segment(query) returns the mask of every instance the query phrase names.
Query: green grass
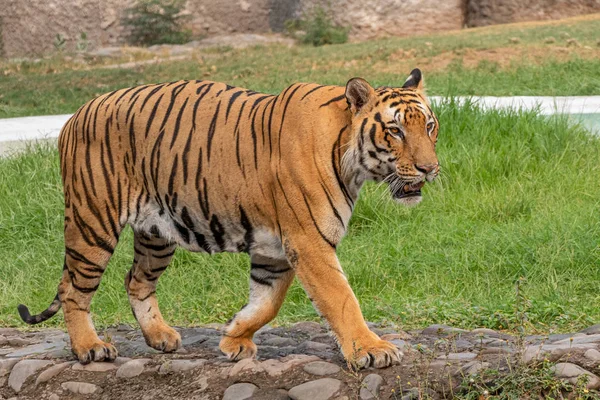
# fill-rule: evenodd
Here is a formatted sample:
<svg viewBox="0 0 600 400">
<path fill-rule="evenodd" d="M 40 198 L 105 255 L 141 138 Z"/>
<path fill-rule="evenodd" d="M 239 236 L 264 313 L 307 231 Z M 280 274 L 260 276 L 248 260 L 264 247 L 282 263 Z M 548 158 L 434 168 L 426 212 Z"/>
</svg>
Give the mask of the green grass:
<svg viewBox="0 0 600 400">
<path fill-rule="evenodd" d="M 292 83 L 300 81 L 342 85 L 352 76 L 361 76 L 375 85 L 400 85 L 413 67 L 421 67 L 425 76 L 429 94 L 440 95 L 582 95 L 600 94 L 600 48 L 597 44 L 600 27 L 600 14 L 556 22 L 515 24 L 404 38 L 391 38 L 319 47 L 305 46 L 259 46 L 239 50 L 228 48 L 198 50 L 191 59 L 144 66 L 102 69 L 103 64 L 130 61 L 129 59 L 111 60 L 90 58 L 77 62 L 62 55 L 36 61 L 0 62 L 0 118 L 32 115 L 70 113 L 95 96 L 115 89 L 142 84 L 183 79 L 210 79 L 275 94 Z M 577 45 L 568 46 L 569 39 L 577 40 Z M 554 37 L 554 43 L 546 43 L 548 37 Z M 517 38 L 520 43 L 511 43 L 511 38 Z"/>
<path fill-rule="evenodd" d="M 480 326 L 506 330 L 520 323 L 515 314 L 515 282 L 523 276 L 528 282 L 521 288 L 532 303 L 528 310 L 529 330 L 572 331 L 600 320 L 600 222 L 600 139 L 561 118 L 548 119 L 533 112 L 493 111 L 484 113 L 475 106 L 450 103 L 435 107 L 442 128 L 438 151 L 443 170 L 437 182 L 425 186 L 423 204 L 409 209 L 393 203 L 386 188 L 370 185 L 364 188 L 348 232 L 338 252 L 342 264 L 369 320 L 396 322 L 406 328 L 421 327 L 431 323 L 445 323 L 466 328 Z M 0 159 L 0 253 L 4 259 L 0 274 L 0 325 L 21 325 L 15 308 L 21 301 L 37 312 L 45 308 L 54 296 L 61 273 L 63 256 L 62 214 L 63 204 L 57 153 L 53 147 L 35 147 L 21 156 Z M 159 282 L 158 294 L 166 320 L 178 325 L 225 321 L 246 302 L 249 265 L 247 256 L 225 254 L 212 257 L 178 250 L 174 261 Z M 99 326 L 133 321 L 122 280 L 133 259 L 131 231 L 125 232 L 92 305 L 94 317 Z M 276 323 L 318 318 L 300 286 L 294 283 Z M 49 324 L 62 324 L 62 318 L 54 318 Z"/>
</svg>

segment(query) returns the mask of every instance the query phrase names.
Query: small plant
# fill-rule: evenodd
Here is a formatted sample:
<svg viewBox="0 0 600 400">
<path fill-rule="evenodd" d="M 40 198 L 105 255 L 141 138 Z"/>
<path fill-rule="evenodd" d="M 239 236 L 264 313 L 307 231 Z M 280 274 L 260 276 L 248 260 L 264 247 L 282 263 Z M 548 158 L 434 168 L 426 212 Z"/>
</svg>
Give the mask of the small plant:
<svg viewBox="0 0 600 400">
<path fill-rule="evenodd" d="M 310 13 L 305 13 L 302 18 L 295 20 L 289 20 L 285 22 L 286 29 L 290 35 L 297 38 L 304 44 L 311 44 L 314 46 L 320 46 L 328 44 L 340 44 L 348 41 L 348 36 L 349 28 L 336 25 L 333 21 L 330 13 L 321 7 L 316 7 Z"/>
<path fill-rule="evenodd" d="M 66 40 L 63 35 L 62 35 L 59 33 L 57 33 L 53 42 L 53 47 L 54 45 L 55 50 L 60 51 L 58 52 L 63 51 L 66 44 Z"/>
<path fill-rule="evenodd" d="M 87 39 L 87 33 L 82 31 L 76 45 L 77 52 L 83 52 L 87 51 L 89 46 L 89 42 Z"/>
<path fill-rule="evenodd" d="M 182 13 L 186 0 L 139 0 L 135 5 L 126 10 L 125 24 L 131 28 L 130 39 L 131 44 L 140 45 L 171 44 L 180 44 L 188 42 L 191 38 L 191 31 L 183 27 L 183 24 L 188 17 Z"/>
</svg>

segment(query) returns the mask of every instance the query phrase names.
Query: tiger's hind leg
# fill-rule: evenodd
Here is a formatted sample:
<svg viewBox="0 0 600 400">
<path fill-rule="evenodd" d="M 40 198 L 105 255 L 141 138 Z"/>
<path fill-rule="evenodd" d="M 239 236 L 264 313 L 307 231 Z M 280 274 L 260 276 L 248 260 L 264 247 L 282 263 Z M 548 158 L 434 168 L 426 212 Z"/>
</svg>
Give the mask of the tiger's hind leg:
<svg viewBox="0 0 600 400">
<path fill-rule="evenodd" d="M 283 302 L 288 289 L 293 280 L 295 273 L 286 260 L 275 260 L 253 255 L 251 261 L 250 286 L 250 294 L 248 304 L 232 318 L 225 328 L 225 332 L 219 346 L 221 350 L 230 360 L 237 360 L 254 357 L 257 351 L 257 347 L 252 340 L 254 333 L 276 316 Z"/>
<path fill-rule="evenodd" d="M 158 279 L 168 266 L 176 249 L 177 245 L 161 237 L 151 236 L 136 232 L 134 240 L 134 249 L 135 253 L 133 265 L 125 278 L 125 284 L 132 310 L 140 326 L 146 342 L 149 346 L 161 351 L 170 352 L 177 350 L 181 345 L 181 338 L 180 334 L 164 322 L 155 293 Z"/>
<path fill-rule="evenodd" d="M 94 361 L 113 361 L 117 356 L 117 351 L 114 346 L 101 340 L 97 334 L 90 316 L 90 306 L 92 298 L 99 286 L 101 278 L 117 243 L 120 230 L 114 222 L 103 224 L 92 218 L 84 219 L 74 207 L 66 211 L 67 215 L 65 226 L 65 260 L 62 279 L 58 289 L 58 297 L 62 304 L 65 322 L 71 341 L 71 348 L 81 363 L 85 364 Z M 106 228 L 112 225 L 112 229 Z"/>
</svg>

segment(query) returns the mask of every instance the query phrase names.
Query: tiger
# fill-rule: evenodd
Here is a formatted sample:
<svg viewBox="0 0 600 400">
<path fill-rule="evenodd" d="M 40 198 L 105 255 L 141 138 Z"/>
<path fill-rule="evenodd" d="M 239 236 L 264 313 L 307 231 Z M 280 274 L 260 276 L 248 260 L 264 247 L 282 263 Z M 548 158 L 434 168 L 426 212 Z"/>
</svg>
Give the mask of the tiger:
<svg viewBox="0 0 600 400">
<path fill-rule="evenodd" d="M 123 280 L 130 304 L 148 346 L 163 352 L 174 352 L 183 345 L 180 334 L 163 320 L 156 295 L 157 281 L 168 266 L 178 246 L 193 252 L 244 252 L 251 256 L 249 302 L 223 327 L 219 348 L 232 362 L 257 356 L 253 335 L 276 316 L 296 275 L 313 305 L 331 329 L 343 356 L 357 368 L 390 366 L 401 361 L 402 351 L 370 330 L 335 252 L 345 234 L 362 185 L 367 181 L 388 183 L 393 200 L 411 206 L 422 200 L 421 188 L 440 173 L 435 149 L 440 125 L 425 94 L 421 71 L 415 68 L 400 87 L 372 87 L 364 78 L 351 78 L 344 87 L 311 83 L 294 83 L 277 95 L 261 93 L 211 81 L 189 80 L 129 87 L 98 96 L 78 109 L 59 132 L 58 147 L 64 194 L 64 266 L 55 299 L 45 311 L 33 316 L 25 305 L 18 305 L 19 316 L 28 324 L 42 323 L 62 309 L 72 351 L 81 364 L 97 361 L 114 361 L 118 354 L 114 345 L 99 339 L 90 316 L 90 303 L 124 228 L 128 225 L 134 230 L 133 263 Z"/>
</svg>

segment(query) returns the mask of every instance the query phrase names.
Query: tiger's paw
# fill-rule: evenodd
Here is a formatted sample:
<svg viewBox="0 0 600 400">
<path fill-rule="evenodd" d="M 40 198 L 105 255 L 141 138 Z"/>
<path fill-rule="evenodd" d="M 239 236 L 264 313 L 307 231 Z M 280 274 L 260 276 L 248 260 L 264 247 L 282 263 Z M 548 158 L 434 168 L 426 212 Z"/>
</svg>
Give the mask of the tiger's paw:
<svg viewBox="0 0 600 400">
<path fill-rule="evenodd" d="M 227 337 L 223 337 L 219 345 L 222 352 L 232 361 L 238 361 L 242 359 L 249 358 L 255 358 L 257 351 L 257 347 L 251 339 L 238 337 L 229 337 L 225 336 Z"/>
<path fill-rule="evenodd" d="M 181 347 L 181 337 L 178 332 L 166 324 L 163 324 L 152 329 L 147 329 L 143 332 L 147 345 L 155 349 L 167 353 L 175 351 Z"/>
<path fill-rule="evenodd" d="M 395 345 L 387 341 L 378 338 L 362 342 L 355 341 L 352 346 L 352 350 L 348 353 L 344 352 L 344 355 L 349 365 L 355 369 L 359 369 L 372 367 L 379 368 L 385 368 L 395 364 L 399 364 L 403 354 Z"/>
<path fill-rule="evenodd" d="M 112 344 L 104 342 L 99 339 L 96 339 L 90 343 L 80 344 L 72 343 L 72 351 L 78 359 L 81 364 L 87 364 L 93 361 L 97 362 L 106 361 L 114 361 L 117 357 L 118 353 L 116 349 Z"/>
</svg>

